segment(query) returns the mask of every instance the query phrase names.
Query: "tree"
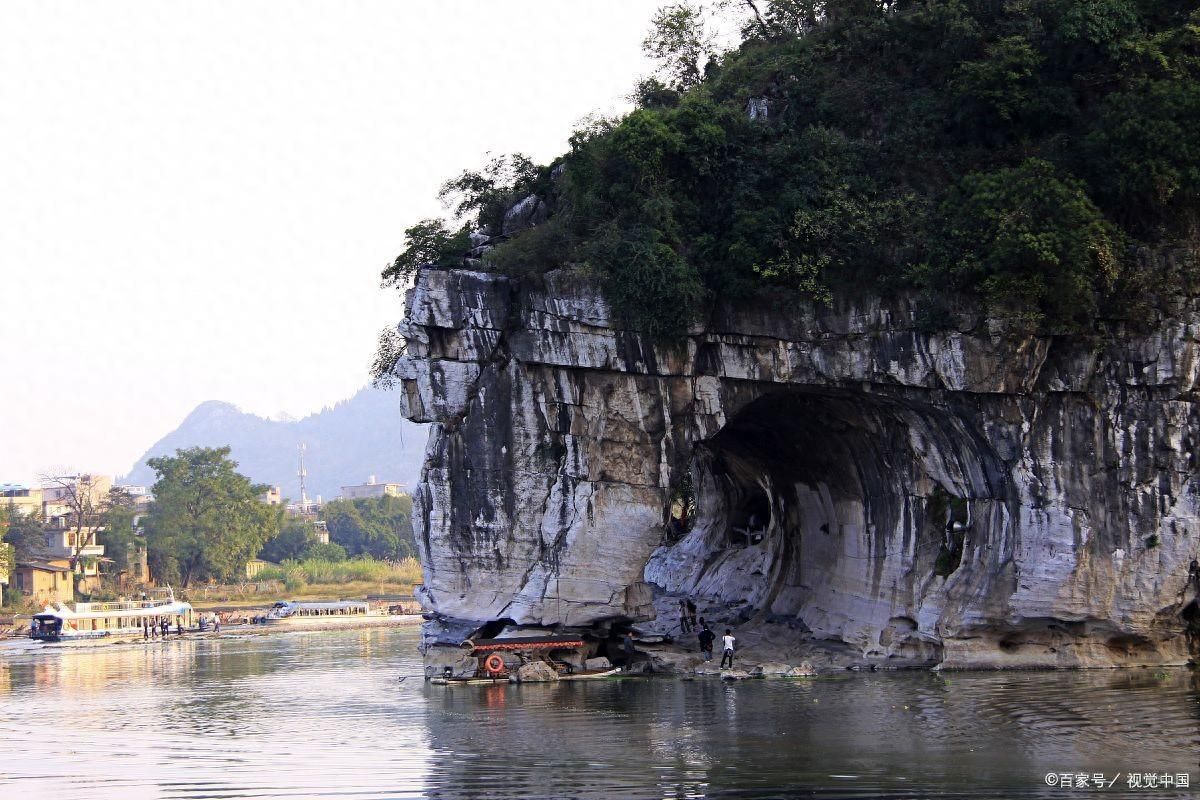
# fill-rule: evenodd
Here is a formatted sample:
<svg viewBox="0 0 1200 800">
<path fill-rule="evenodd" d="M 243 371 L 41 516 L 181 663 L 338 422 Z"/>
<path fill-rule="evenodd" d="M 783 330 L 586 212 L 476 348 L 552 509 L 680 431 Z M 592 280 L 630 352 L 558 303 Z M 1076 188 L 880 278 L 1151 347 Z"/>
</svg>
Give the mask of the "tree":
<svg viewBox="0 0 1200 800">
<path fill-rule="evenodd" d="M 88 474 L 42 475 L 43 484 L 53 497 L 53 501 L 65 507 L 67 512 L 63 521 L 65 527 L 72 534 L 68 539 L 70 549 L 69 564 L 72 571 L 76 570 L 83 551 L 96 543 L 97 534 L 109 508 L 111 483 L 105 478 Z"/>
<path fill-rule="evenodd" d="M 1120 238 L 1088 196 L 1081 181 L 1059 174 L 1049 162 L 1030 158 L 1017 167 L 967 175 L 944 205 L 946 242 L 959 257 L 948 271 L 951 279 L 971 287 L 981 287 L 995 314 L 1013 317 L 1031 329 L 1042 326 L 1054 332 L 1080 328 L 1096 311 L 1098 292 L 1115 282 Z"/>
<path fill-rule="evenodd" d="M 134 521 L 137 515 L 134 499 L 127 490 L 121 487 L 113 487 L 108 493 L 107 508 L 102 518 L 102 526 L 98 532 L 97 539 L 105 548 L 105 556 L 112 560 L 118 572 L 127 572 L 133 569 L 137 560 L 138 538 L 134 528 Z"/>
<path fill-rule="evenodd" d="M 252 483 L 247 477 L 236 472 L 237 463 L 229 459 L 230 447 L 198 448 L 177 449 L 175 456 L 150 459 L 147 463 L 158 475 L 152 491 L 155 498 L 146 522 L 147 543 L 152 568 L 160 578 L 177 578 L 185 588 L 197 579 L 232 580 L 243 572 L 246 564 L 278 530 L 281 520 L 281 510 L 261 503 L 258 499 L 269 487 Z"/>
<path fill-rule="evenodd" d="M 659 71 L 672 87 L 679 90 L 685 90 L 699 83 L 703 73 L 704 64 L 714 53 L 714 39 L 711 33 L 707 30 L 704 7 L 686 1 L 661 7 L 652 19 L 651 30 L 643 41 L 643 50 L 659 63 Z"/>
<path fill-rule="evenodd" d="M 305 558 L 319 560 L 338 562 L 347 560 L 348 556 L 347 551 L 340 545 L 332 541 L 324 543 L 319 542 L 311 547 L 305 554 Z"/>
<path fill-rule="evenodd" d="M 412 507 L 411 497 L 405 495 L 351 500 L 341 499 L 328 502 L 323 509 L 323 515 L 330 533 L 331 542 L 341 545 L 350 556 L 365 555 L 380 559 L 398 559 L 413 555 L 415 551 L 411 521 Z"/>
<path fill-rule="evenodd" d="M 19 562 L 37 560 L 45 557 L 45 525 L 40 515 L 33 514 L 26 516 L 16 513 L 11 508 L 4 510 L 8 518 L 7 527 L 3 539 L 13 547 L 15 560 Z"/>
<path fill-rule="evenodd" d="M 13 547 L 5 541 L 8 527 L 8 508 L 0 506 L 0 574 L 6 578 L 11 574 L 15 566 L 15 552 Z"/>
<path fill-rule="evenodd" d="M 436 265 L 455 255 L 460 255 L 466 250 L 469 241 L 466 226 L 456 232 L 451 232 L 443 221 L 438 219 L 424 219 L 405 230 L 405 248 L 381 274 L 383 286 L 404 288 L 421 267 L 432 264 Z"/>
<path fill-rule="evenodd" d="M 277 535 L 266 542 L 259 554 L 260 558 L 271 562 L 280 563 L 286 560 L 298 560 L 306 557 L 308 551 L 319 543 L 313 524 L 300 519 L 291 518 L 286 521 Z"/>
<path fill-rule="evenodd" d="M 528 156 L 518 153 L 492 158 L 481 170 L 465 170 L 455 177 L 443 183 L 438 193 L 439 200 L 459 219 L 471 219 L 477 229 L 491 235 L 501 234 L 504 214 L 518 195 L 531 193 L 542 171 Z"/>
</svg>

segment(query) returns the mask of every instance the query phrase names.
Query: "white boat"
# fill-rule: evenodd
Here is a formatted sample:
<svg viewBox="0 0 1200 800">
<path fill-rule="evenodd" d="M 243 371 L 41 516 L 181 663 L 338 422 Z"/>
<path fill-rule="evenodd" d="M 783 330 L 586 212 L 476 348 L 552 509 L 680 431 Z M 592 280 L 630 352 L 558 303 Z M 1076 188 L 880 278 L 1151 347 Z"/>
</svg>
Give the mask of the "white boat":
<svg viewBox="0 0 1200 800">
<path fill-rule="evenodd" d="M 302 602 L 291 601 L 279 601 L 274 604 L 266 616 L 265 622 L 269 624 L 286 624 L 290 626 L 303 625 L 310 623 L 337 623 L 360 622 L 367 618 L 382 618 L 386 616 L 372 611 L 368 603 L 359 601 Z"/>
<path fill-rule="evenodd" d="M 154 596 L 143 599 L 106 602 L 83 602 L 46 607 L 44 611 L 32 616 L 30 624 L 30 638 L 42 642 L 76 642 L 96 640 L 128 640 L 144 638 L 153 626 L 157 631 L 165 619 L 171 632 L 193 628 L 195 624 L 195 612 L 189 603 L 175 599 L 170 588 L 155 591 Z"/>
<path fill-rule="evenodd" d="M 291 601 L 281 601 L 274 604 L 267 614 L 255 621 L 290 630 L 314 631 L 341 628 L 380 627 L 419 623 L 424 618 L 414 614 L 393 614 L 383 610 L 371 608 L 369 603 L 362 601 L 301 602 Z"/>
</svg>

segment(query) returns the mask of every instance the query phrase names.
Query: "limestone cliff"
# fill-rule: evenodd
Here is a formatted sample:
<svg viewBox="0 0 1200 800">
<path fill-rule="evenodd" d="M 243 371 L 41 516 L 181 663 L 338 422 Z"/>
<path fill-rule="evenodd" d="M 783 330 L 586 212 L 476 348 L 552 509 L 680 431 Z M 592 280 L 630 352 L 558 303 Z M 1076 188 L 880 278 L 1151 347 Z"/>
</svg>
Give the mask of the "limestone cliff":
<svg viewBox="0 0 1200 800">
<path fill-rule="evenodd" d="M 681 342 L 662 346 L 620 327 L 597 288 L 566 271 L 551 272 L 536 290 L 504 276 L 470 270 L 421 270 L 399 329 L 409 348 L 396 370 L 409 419 L 433 423 L 413 513 L 426 577 L 421 599 L 436 618 L 427 626 L 428 641 L 453 643 L 475 627 L 497 620 L 535 626 L 590 626 L 652 618 L 656 593 L 687 594 L 715 607 L 739 609 L 748 624 L 771 624 L 776 637 L 837 644 L 861 659 L 947 666 L 1079 666 L 1183 662 L 1194 648 L 1200 531 L 1197 455 L 1200 305 L 1182 297 L 1151 333 L 1112 332 L 1089 339 L 1017 335 L 965 310 L 950 330 L 924 331 L 909 300 L 845 301 L 830 308 L 791 309 L 764 301 L 752 307 L 719 308 Z M 672 498 L 689 470 L 697 499 L 694 517 L 683 527 L 671 521 Z"/>
</svg>

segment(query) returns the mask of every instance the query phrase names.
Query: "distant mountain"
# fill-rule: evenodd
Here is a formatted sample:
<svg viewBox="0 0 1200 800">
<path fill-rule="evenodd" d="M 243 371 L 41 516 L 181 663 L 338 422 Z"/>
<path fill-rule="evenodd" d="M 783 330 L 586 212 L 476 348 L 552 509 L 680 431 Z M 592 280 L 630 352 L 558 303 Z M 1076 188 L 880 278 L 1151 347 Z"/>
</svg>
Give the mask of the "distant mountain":
<svg viewBox="0 0 1200 800">
<path fill-rule="evenodd" d="M 418 479 L 428 428 L 401 418 L 397 394 L 366 387 L 349 399 L 297 421 L 276 421 L 249 414 L 228 403 L 210 400 L 197 406 L 176 429 L 155 443 L 121 481 L 126 484 L 151 486 L 155 480 L 154 472 L 145 464 L 148 458 L 173 454 L 176 449 L 195 446 L 232 446 L 232 458 L 239 463 L 239 471 L 257 482 L 280 486 L 286 498 L 298 498 L 298 444 L 305 443 L 306 492 L 311 499 L 319 495 L 327 500 L 338 496 L 341 486 L 364 483 L 372 474 L 381 482 L 402 482 L 412 488 Z"/>
</svg>

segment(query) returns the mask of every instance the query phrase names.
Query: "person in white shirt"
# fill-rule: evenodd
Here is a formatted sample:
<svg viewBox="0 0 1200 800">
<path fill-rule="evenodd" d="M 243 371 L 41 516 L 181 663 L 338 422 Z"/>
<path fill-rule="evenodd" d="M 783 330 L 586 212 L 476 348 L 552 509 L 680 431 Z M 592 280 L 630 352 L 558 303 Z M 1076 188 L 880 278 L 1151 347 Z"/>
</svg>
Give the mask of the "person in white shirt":
<svg viewBox="0 0 1200 800">
<path fill-rule="evenodd" d="M 733 668 L 733 663 L 736 641 L 731 629 L 727 628 L 722 638 L 723 644 L 723 654 L 721 664 L 721 668 L 725 668 L 728 661 L 728 668 Z"/>
</svg>

